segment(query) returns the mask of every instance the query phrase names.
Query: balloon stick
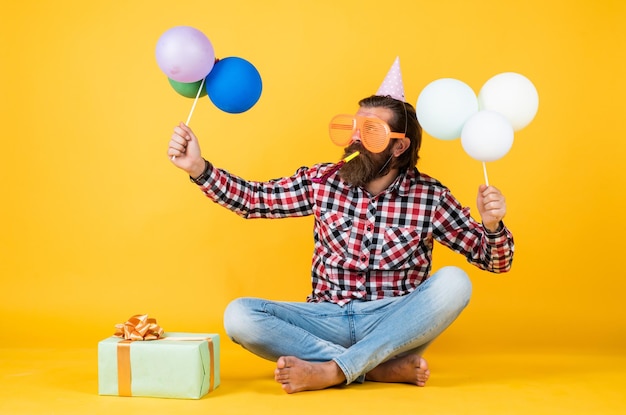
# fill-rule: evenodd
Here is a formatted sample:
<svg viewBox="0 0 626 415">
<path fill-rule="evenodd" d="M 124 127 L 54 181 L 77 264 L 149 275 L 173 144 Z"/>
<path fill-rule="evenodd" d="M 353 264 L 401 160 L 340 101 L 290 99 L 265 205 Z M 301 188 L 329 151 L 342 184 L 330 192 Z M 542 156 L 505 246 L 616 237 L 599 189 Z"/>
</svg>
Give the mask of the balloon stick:
<svg viewBox="0 0 626 415">
<path fill-rule="evenodd" d="M 485 180 L 485 183 L 488 187 L 489 186 L 489 182 L 487 174 L 486 165 L 487 164 L 483 161 L 482 163 L 484 176 Z"/>
<path fill-rule="evenodd" d="M 197 93 L 191 109 L 186 122 L 186 125 L 189 125 L 190 120 L 195 108 L 200 95 L 203 88 L 204 82 L 205 82 L 205 78 L 203 78 Z"/>
<path fill-rule="evenodd" d="M 197 93 L 190 111 L 188 115 L 187 120 L 185 124 L 188 126 L 193 113 L 200 95 L 206 78 L 203 78 Z M 176 156 L 172 156 L 170 160 L 175 160 Z"/>
</svg>

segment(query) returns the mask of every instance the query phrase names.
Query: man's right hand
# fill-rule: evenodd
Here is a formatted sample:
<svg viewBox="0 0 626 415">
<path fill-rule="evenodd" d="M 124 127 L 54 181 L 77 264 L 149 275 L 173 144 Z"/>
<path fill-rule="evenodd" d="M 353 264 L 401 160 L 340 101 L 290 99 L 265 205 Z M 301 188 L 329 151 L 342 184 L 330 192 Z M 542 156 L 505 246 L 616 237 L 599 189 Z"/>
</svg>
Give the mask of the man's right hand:
<svg viewBox="0 0 626 415">
<path fill-rule="evenodd" d="M 193 178 L 200 176 L 203 172 L 205 168 L 205 163 L 202 157 L 200 147 L 197 139 L 193 132 L 188 126 L 181 122 L 178 126 L 175 127 L 168 148 L 168 156 L 173 164 L 177 167 L 187 172 Z"/>
</svg>

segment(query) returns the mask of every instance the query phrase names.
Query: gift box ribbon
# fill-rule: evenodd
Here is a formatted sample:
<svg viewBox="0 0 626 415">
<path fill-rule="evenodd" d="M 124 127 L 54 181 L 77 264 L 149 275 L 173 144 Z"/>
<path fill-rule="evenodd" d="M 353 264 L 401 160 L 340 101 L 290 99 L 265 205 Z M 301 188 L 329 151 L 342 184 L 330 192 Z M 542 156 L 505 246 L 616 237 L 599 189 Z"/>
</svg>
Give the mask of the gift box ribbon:
<svg viewBox="0 0 626 415">
<path fill-rule="evenodd" d="M 132 317 L 124 323 L 116 325 L 115 337 L 119 337 L 125 339 L 117 343 L 118 392 L 118 396 L 132 396 L 132 392 L 131 388 L 132 380 L 130 349 L 132 342 L 137 341 L 151 341 L 160 340 L 183 341 L 200 341 L 207 340 L 208 346 L 210 363 L 209 388 L 208 393 L 214 390 L 214 345 L 211 337 L 171 337 L 163 336 L 164 330 L 156 323 L 156 319 L 150 318 L 146 315 L 136 315 Z"/>
<path fill-rule="evenodd" d="M 154 318 L 149 318 L 147 314 L 142 315 L 137 315 L 133 316 L 124 323 L 115 325 L 116 331 L 113 336 L 124 338 L 126 340 L 138 341 L 159 339 L 164 334 L 164 330 L 159 326 Z"/>
</svg>

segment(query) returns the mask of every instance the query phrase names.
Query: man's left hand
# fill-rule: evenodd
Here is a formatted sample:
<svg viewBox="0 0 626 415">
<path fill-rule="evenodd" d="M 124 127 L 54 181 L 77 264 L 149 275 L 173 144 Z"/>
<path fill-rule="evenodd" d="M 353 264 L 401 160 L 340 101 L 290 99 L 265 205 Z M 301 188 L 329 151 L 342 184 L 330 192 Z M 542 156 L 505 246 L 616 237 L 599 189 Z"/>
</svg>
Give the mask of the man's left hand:
<svg viewBox="0 0 626 415">
<path fill-rule="evenodd" d="M 504 217 L 506 213 L 506 206 L 505 199 L 501 192 L 496 188 L 492 186 L 481 185 L 478 190 L 477 203 L 477 207 L 481 217 L 483 225 L 489 232 L 495 232 L 498 230 L 500 222 Z"/>
</svg>

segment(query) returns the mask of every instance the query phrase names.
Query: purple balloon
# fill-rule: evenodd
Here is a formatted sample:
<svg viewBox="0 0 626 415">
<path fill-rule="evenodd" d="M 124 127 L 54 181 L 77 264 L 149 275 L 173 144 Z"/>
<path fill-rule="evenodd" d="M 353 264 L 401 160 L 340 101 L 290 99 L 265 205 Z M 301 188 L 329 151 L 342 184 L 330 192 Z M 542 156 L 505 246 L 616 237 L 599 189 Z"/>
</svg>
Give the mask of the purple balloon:
<svg viewBox="0 0 626 415">
<path fill-rule="evenodd" d="M 184 26 L 177 26 L 166 31 L 159 39 L 156 46 L 156 58 L 158 65 L 168 78 L 172 79 L 179 82 L 189 83 L 196 82 L 205 78 L 212 69 L 215 62 L 215 55 L 213 47 L 208 38 L 200 31 L 192 27 Z"/>
</svg>

